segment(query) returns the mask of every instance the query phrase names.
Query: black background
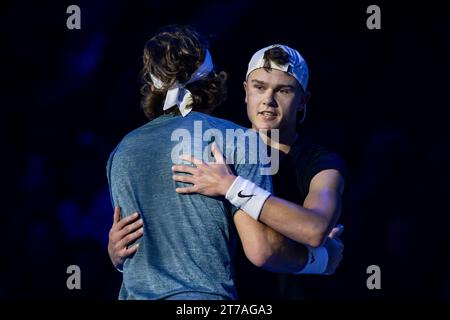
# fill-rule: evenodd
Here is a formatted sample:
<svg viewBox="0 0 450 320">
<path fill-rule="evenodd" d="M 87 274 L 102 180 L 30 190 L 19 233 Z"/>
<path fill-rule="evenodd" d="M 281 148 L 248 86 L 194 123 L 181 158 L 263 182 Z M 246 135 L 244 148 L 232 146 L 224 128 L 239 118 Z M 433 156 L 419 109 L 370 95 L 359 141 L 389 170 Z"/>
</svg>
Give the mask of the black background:
<svg viewBox="0 0 450 320">
<path fill-rule="evenodd" d="M 341 299 L 419 298 L 450 298 L 449 231 L 449 175 L 450 146 L 447 117 L 449 82 L 450 17 L 444 6 L 428 1 L 423 3 L 399 2 L 395 5 L 378 2 L 308 1 L 283 2 L 239 1 L 115 1 L 14 2 L 1 4 L 1 113 L 0 124 L 2 200 L 0 298 L 57 299 L 116 299 L 121 276 L 112 266 L 106 252 L 107 235 L 112 222 L 112 212 L 105 172 L 106 160 L 113 148 L 125 134 L 147 121 L 139 107 L 139 73 L 144 42 L 161 26 L 172 23 L 191 24 L 210 39 L 214 63 L 229 74 L 229 98 L 214 114 L 248 126 L 242 84 L 249 59 L 256 50 L 273 43 L 282 43 L 298 49 L 309 64 L 311 97 L 307 119 L 301 129 L 301 133 L 341 154 L 349 168 L 341 222 L 344 226 L 345 257 L 335 276 L 304 280 L 316 284 L 310 297 Z M 74 263 L 82 269 L 82 290 L 66 289 L 66 267 Z M 381 7 L 381 30 L 368 30 L 366 7 L 375 3 Z M 81 9 L 81 30 L 68 30 L 66 7 L 76 3 Z M 366 268 L 373 263 L 381 268 L 381 290 L 368 290 Z"/>
</svg>

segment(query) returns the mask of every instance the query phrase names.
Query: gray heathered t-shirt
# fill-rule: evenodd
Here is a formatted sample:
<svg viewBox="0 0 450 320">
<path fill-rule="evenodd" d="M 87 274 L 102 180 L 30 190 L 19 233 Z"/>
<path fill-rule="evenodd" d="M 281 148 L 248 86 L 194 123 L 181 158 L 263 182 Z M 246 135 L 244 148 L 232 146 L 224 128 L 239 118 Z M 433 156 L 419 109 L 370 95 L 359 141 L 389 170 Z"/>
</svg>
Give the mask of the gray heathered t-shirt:
<svg viewBox="0 0 450 320">
<path fill-rule="evenodd" d="M 244 129 L 231 122 L 193 111 L 185 117 L 169 115 L 163 115 L 126 135 L 109 157 L 107 168 L 107 174 L 113 204 L 121 206 L 122 218 L 135 212 L 139 212 L 144 220 L 144 236 L 138 240 L 140 246 L 136 254 L 124 262 L 123 279 L 119 299 L 185 299 L 193 294 L 197 299 L 236 299 L 233 266 L 233 255 L 237 235 L 232 218 L 232 213 L 236 210 L 222 197 L 213 198 L 198 194 L 184 195 L 175 193 L 175 188 L 185 185 L 172 180 L 172 158 L 179 162 L 179 153 L 185 153 L 187 149 L 199 158 L 202 150 L 208 146 L 210 134 L 215 132 L 207 129 L 216 129 L 224 138 L 225 146 L 216 139 L 220 147 L 224 146 L 228 162 L 232 157 L 234 164 L 230 165 L 236 174 L 254 182 L 268 191 L 272 191 L 270 176 L 260 174 L 260 165 L 248 164 L 254 152 L 246 142 L 244 156 L 239 142 L 226 139 L 226 129 Z"/>
</svg>

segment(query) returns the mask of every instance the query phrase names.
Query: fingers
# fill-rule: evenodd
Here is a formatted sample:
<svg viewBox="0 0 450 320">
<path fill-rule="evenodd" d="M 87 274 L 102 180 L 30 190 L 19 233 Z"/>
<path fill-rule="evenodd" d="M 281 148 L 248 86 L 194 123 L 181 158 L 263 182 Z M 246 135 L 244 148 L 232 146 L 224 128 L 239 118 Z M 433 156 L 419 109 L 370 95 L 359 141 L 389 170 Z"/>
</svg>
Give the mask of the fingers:
<svg viewBox="0 0 450 320">
<path fill-rule="evenodd" d="M 174 190 L 178 193 L 185 194 L 196 193 L 195 187 L 193 186 L 191 187 L 183 187 L 177 188 Z"/>
<path fill-rule="evenodd" d="M 137 229 L 143 226 L 143 220 L 141 219 L 138 220 L 125 226 L 120 230 L 117 233 L 118 240 L 125 238 L 129 235 L 133 233 Z"/>
<path fill-rule="evenodd" d="M 216 160 L 217 163 L 224 164 L 225 162 L 223 155 L 220 150 L 216 143 L 214 141 L 211 146 L 212 151 L 213 155 Z"/>
<path fill-rule="evenodd" d="M 339 229 L 335 227 L 335 228 L 332 229 L 328 236 L 329 239 L 333 239 L 335 238 L 337 233 L 338 233 Z"/>
<path fill-rule="evenodd" d="M 132 255 L 138 250 L 139 246 L 139 244 L 136 244 L 128 248 L 124 251 L 124 258 L 126 258 Z"/>
<path fill-rule="evenodd" d="M 194 175 L 197 173 L 198 169 L 190 166 L 180 165 L 175 165 L 173 166 L 172 167 L 172 171 L 177 172 L 190 173 L 188 174 Z"/>
<path fill-rule="evenodd" d="M 204 164 L 203 161 L 202 161 L 191 155 L 182 155 L 181 154 L 180 159 L 196 164 L 194 165 L 200 165 Z"/>
<path fill-rule="evenodd" d="M 139 214 L 136 212 L 131 215 L 130 215 L 125 218 L 124 218 L 117 223 L 117 229 L 120 230 L 124 228 L 124 226 L 125 226 L 131 223 L 139 218 Z"/>
<path fill-rule="evenodd" d="M 119 266 L 123 266 L 124 261 L 131 256 L 135 254 L 139 247 L 139 244 L 136 244 L 128 248 L 126 247 L 122 247 L 121 249 L 117 249 L 117 254 L 112 260 L 115 267 L 118 268 Z"/>
<path fill-rule="evenodd" d="M 339 224 L 339 225 L 333 228 L 328 236 L 331 239 L 333 239 L 338 236 L 341 235 L 344 229 L 343 225 Z"/>
<path fill-rule="evenodd" d="M 340 236 L 343 232 L 344 230 L 344 226 L 341 224 L 340 224 L 335 227 L 339 229 L 338 230 L 336 236 Z"/>
<path fill-rule="evenodd" d="M 193 176 L 183 175 L 173 175 L 172 179 L 178 182 L 181 182 L 194 184 L 194 178 Z"/>
<path fill-rule="evenodd" d="M 109 234 L 108 253 L 114 266 L 118 267 L 128 257 L 136 252 L 139 246 L 138 244 L 128 248 L 128 244 L 132 243 L 143 236 L 143 220 L 139 219 L 139 215 L 137 212 L 127 217 L 120 220 L 120 207 L 116 206 L 114 213 L 114 220 L 113 229 L 112 227 Z"/>
<path fill-rule="evenodd" d="M 115 206 L 113 218 L 113 224 L 117 224 L 120 220 L 120 206 L 116 205 L 118 206 Z"/>
<path fill-rule="evenodd" d="M 142 237 L 144 232 L 142 228 L 139 229 L 127 235 L 118 243 L 118 247 L 121 248 L 126 248 L 132 243 L 136 240 Z"/>
</svg>

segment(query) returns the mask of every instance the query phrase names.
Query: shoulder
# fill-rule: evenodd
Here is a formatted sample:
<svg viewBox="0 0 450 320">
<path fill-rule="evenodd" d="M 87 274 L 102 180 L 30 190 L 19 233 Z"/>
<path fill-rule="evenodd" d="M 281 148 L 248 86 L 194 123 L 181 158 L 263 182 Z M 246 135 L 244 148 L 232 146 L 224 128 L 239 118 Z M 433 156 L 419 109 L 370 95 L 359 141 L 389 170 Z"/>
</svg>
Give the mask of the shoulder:
<svg viewBox="0 0 450 320">
<path fill-rule="evenodd" d="M 112 160 L 116 161 L 124 155 L 128 156 L 135 154 L 135 150 L 139 150 L 139 146 L 144 143 L 145 139 L 142 139 L 142 136 L 146 134 L 144 133 L 153 126 L 152 122 L 154 121 L 150 121 L 139 127 L 134 129 L 125 135 L 119 142 L 111 153 L 108 162 L 112 162 Z"/>
<path fill-rule="evenodd" d="M 308 187 L 313 178 L 320 173 L 322 174 L 316 178 L 321 179 L 320 177 L 325 177 L 329 178 L 339 173 L 339 179 L 345 180 L 347 176 L 347 167 L 342 157 L 337 153 L 323 146 L 317 144 L 306 138 L 305 138 L 293 145 L 293 153 L 295 169 L 298 175 L 304 179 L 304 182 Z"/>
<path fill-rule="evenodd" d="M 190 112 L 192 113 L 192 117 L 210 124 L 210 125 L 219 129 L 238 129 L 247 130 L 247 128 L 241 126 L 231 121 L 222 118 L 218 118 L 210 115 L 198 112 Z"/>
<path fill-rule="evenodd" d="M 339 157 L 338 154 L 332 151 L 326 147 L 318 144 L 314 142 L 307 138 L 302 138 L 297 140 L 291 148 L 290 154 L 296 157 L 297 160 L 301 160 L 305 161 L 306 160 L 311 161 L 328 156 L 334 156 Z"/>
<path fill-rule="evenodd" d="M 316 163 L 320 162 L 324 165 L 328 164 L 329 165 L 344 165 L 344 161 L 342 157 L 336 152 L 324 146 L 317 144 L 306 138 L 298 144 L 299 154 L 299 159 L 311 163 Z"/>
</svg>

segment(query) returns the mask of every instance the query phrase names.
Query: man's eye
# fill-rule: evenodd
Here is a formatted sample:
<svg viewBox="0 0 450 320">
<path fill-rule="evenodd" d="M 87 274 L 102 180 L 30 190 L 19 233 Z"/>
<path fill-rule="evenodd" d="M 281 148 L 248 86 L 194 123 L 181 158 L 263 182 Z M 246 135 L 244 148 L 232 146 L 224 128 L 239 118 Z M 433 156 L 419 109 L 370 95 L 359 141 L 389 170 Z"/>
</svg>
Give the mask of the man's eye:
<svg viewBox="0 0 450 320">
<path fill-rule="evenodd" d="M 288 94 L 290 92 L 289 89 L 282 89 L 281 88 L 280 93 L 284 94 Z"/>
<path fill-rule="evenodd" d="M 256 86 L 254 87 L 258 90 L 262 90 L 263 88 L 263 86 Z"/>
</svg>

